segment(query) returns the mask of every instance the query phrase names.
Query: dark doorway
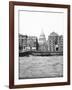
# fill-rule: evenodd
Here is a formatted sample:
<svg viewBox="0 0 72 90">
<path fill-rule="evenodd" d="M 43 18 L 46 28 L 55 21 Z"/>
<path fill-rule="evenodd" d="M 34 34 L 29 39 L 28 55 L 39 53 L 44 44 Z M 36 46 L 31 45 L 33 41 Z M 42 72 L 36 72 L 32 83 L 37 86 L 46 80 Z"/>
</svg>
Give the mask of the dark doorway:
<svg viewBox="0 0 72 90">
<path fill-rule="evenodd" d="M 58 47 L 56 47 L 56 51 L 58 51 Z"/>
</svg>

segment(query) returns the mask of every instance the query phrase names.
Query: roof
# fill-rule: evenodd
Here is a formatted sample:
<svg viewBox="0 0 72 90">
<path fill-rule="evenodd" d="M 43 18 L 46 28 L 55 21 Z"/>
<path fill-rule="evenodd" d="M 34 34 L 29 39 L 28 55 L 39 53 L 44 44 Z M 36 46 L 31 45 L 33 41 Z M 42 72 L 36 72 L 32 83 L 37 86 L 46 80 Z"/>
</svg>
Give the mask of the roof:
<svg viewBox="0 0 72 90">
<path fill-rule="evenodd" d="M 59 36 L 57 33 L 53 32 L 48 36 Z"/>
</svg>

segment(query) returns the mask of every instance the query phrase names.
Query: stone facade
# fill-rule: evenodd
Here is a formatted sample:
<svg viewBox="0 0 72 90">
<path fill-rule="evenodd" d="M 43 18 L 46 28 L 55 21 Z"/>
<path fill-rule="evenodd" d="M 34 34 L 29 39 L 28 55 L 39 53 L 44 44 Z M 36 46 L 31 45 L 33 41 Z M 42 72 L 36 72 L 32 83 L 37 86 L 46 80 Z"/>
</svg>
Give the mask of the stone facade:
<svg viewBox="0 0 72 90">
<path fill-rule="evenodd" d="M 23 35 L 19 34 L 19 50 L 21 51 L 26 50 L 27 44 L 27 35 Z"/>
<path fill-rule="evenodd" d="M 38 40 L 36 36 L 31 36 L 23 35 L 19 34 L 19 50 L 22 51 L 35 51 L 48 52 L 63 52 L 63 36 L 61 35 L 60 37 L 57 33 L 53 32 L 48 36 L 48 40 L 46 41 L 45 35 L 43 31 L 42 31 L 40 35 L 39 40 Z"/>
<path fill-rule="evenodd" d="M 47 51 L 47 47 L 48 48 L 45 36 L 44 32 L 42 31 L 40 35 L 38 43 L 39 43 L 39 45 L 38 50 L 43 52 Z"/>
<path fill-rule="evenodd" d="M 29 48 L 29 50 L 36 50 L 37 48 L 37 42 L 38 44 L 37 39 L 37 37 L 33 36 L 28 36 L 27 41 L 27 48 Z"/>
<path fill-rule="evenodd" d="M 47 42 L 46 41 L 46 40 L 44 32 L 42 31 L 41 33 L 38 41 L 39 45 L 41 45 Z"/>
<path fill-rule="evenodd" d="M 23 35 L 19 34 L 19 50 L 22 51 L 28 51 L 29 49 L 29 51 L 33 50 L 37 50 L 37 46 L 38 42 L 37 37 L 33 36 L 31 36 Z"/>
<path fill-rule="evenodd" d="M 46 52 L 48 51 L 48 47 L 47 43 L 42 43 L 44 44 L 40 44 L 38 48 L 39 51 Z"/>
<path fill-rule="evenodd" d="M 59 49 L 62 53 L 63 51 L 63 36 L 62 34 L 59 38 Z"/>
<path fill-rule="evenodd" d="M 49 35 L 48 40 L 48 51 L 53 52 L 62 52 L 63 50 L 63 40 L 62 36 L 60 36 L 54 32 L 53 32 Z"/>
</svg>

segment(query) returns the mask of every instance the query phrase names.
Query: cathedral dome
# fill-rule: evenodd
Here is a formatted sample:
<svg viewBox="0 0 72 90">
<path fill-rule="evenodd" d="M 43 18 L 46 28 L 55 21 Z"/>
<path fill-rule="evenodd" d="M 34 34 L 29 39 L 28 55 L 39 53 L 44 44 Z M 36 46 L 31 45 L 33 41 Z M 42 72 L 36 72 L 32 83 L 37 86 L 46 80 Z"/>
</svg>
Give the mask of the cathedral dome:
<svg viewBox="0 0 72 90">
<path fill-rule="evenodd" d="M 46 42 L 46 40 L 45 35 L 43 31 L 42 30 L 39 38 L 39 44 L 42 44 Z"/>
</svg>

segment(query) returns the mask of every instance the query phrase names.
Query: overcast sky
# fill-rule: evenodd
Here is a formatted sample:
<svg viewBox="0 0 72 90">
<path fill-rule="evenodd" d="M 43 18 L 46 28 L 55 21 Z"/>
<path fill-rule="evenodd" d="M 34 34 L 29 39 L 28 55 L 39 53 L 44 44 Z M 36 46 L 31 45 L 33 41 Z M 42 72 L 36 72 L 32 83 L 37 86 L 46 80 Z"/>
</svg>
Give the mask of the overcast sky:
<svg viewBox="0 0 72 90">
<path fill-rule="evenodd" d="M 39 36 L 42 30 L 45 34 L 47 40 L 48 38 L 48 37 L 51 32 L 55 32 L 59 34 L 59 35 L 63 35 L 64 31 L 64 13 L 63 12 L 59 13 L 55 12 L 41 12 L 37 11 L 39 12 L 35 11 L 37 12 L 33 11 L 19 11 L 19 33 L 25 35 L 26 34 L 30 36 L 37 36 L 39 39 Z"/>
</svg>

